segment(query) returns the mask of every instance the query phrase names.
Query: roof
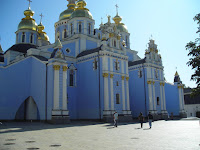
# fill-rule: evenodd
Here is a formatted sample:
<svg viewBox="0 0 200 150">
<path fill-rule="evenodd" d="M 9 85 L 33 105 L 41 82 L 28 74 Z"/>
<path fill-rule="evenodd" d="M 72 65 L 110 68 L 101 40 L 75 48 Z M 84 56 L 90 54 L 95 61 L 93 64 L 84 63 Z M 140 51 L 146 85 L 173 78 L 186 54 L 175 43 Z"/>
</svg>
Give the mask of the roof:
<svg viewBox="0 0 200 150">
<path fill-rule="evenodd" d="M 28 44 L 16 44 L 14 45 L 8 49 L 5 53 L 10 50 L 19 52 L 23 53 L 27 53 L 27 50 L 31 48 L 37 48 L 37 46 L 36 45 Z"/>
<path fill-rule="evenodd" d="M 146 58 L 135 61 L 130 61 L 128 62 L 128 66 L 132 66 L 145 63 L 145 59 Z"/>
<path fill-rule="evenodd" d="M 4 62 L 4 57 L 0 56 L 0 62 Z"/>
<path fill-rule="evenodd" d="M 190 96 L 190 94 L 186 94 L 185 96 L 184 94 L 184 100 L 186 105 L 189 104 L 200 104 L 200 95 L 193 97 Z"/>
<path fill-rule="evenodd" d="M 77 57 L 77 58 L 87 55 L 97 52 L 99 52 L 101 49 L 102 44 L 101 46 L 94 49 L 88 50 L 86 50 L 80 53 Z"/>
<path fill-rule="evenodd" d="M 41 60 L 42 61 L 47 61 L 49 60 L 45 57 L 37 55 L 31 55 Z"/>
</svg>

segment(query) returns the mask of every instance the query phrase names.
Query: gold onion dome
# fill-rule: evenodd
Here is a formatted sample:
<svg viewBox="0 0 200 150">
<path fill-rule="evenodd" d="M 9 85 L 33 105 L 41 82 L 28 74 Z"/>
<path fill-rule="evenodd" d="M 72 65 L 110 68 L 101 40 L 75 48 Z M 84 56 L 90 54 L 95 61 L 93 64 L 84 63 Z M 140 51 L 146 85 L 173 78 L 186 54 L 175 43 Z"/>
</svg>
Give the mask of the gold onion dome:
<svg viewBox="0 0 200 150">
<path fill-rule="evenodd" d="M 77 7 L 73 13 L 72 12 L 71 18 L 80 17 L 84 17 L 88 18 L 93 19 L 92 14 L 88 11 L 90 10 L 84 7 L 88 4 L 83 0 L 78 0 L 77 5 L 76 3 Z"/>
<path fill-rule="evenodd" d="M 38 31 L 39 35 L 38 39 L 40 40 L 44 40 L 49 41 L 49 37 L 47 36 L 46 32 L 44 32 L 42 31 L 46 28 L 42 25 L 41 21 L 40 24 L 38 26 Z"/>
<path fill-rule="evenodd" d="M 117 12 L 117 14 L 113 19 L 116 25 L 117 25 L 117 29 L 118 29 L 122 32 L 127 32 L 128 34 L 128 30 L 125 24 L 120 22 L 122 21 L 122 19 L 118 14 Z"/>
<path fill-rule="evenodd" d="M 37 25 L 35 21 L 32 17 L 34 15 L 34 11 L 30 10 L 30 6 L 27 11 L 26 9 L 24 12 L 25 18 L 22 19 L 18 26 L 18 30 L 27 29 L 36 31 L 37 29 Z"/>
<path fill-rule="evenodd" d="M 69 19 L 72 13 L 74 12 L 76 4 L 75 3 L 76 0 L 72 1 L 73 0 L 68 0 L 69 2 L 68 6 L 67 4 L 68 9 L 67 9 L 60 14 L 59 19 L 60 20 Z"/>
</svg>

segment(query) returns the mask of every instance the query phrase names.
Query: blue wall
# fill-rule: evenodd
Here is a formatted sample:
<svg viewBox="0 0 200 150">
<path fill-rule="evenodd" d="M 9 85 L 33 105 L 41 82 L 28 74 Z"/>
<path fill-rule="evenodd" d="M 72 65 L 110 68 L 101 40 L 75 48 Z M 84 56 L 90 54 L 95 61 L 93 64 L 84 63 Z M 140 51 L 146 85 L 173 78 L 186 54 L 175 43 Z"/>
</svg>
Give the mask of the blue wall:
<svg viewBox="0 0 200 150">
<path fill-rule="evenodd" d="M 179 98 L 178 87 L 176 85 L 172 85 L 167 83 L 165 85 L 166 104 L 166 108 L 169 114 L 171 114 L 172 111 L 174 113 L 172 114 L 178 116 L 179 114 Z"/>
<path fill-rule="evenodd" d="M 44 70 L 45 72 L 44 64 L 39 62 L 39 61 L 32 57 L 31 57 L 10 66 L 4 69 L 0 69 L 0 81 L 1 85 L 0 92 L 0 119 L 3 120 L 11 120 L 15 119 L 15 117 L 16 113 L 23 102 L 30 96 L 32 96 L 38 107 L 41 119 L 44 119 L 44 110 L 43 112 L 44 100 L 43 102 L 45 92 L 44 91 L 43 81 L 40 81 L 40 79 L 46 81 L 44 80 L 45 74 Z M 40 70 L 41 71 L 39 71 L 35 69 L 39 66 Z M 37 67 L 35 66 L 38 65 Z"/>
</svg>

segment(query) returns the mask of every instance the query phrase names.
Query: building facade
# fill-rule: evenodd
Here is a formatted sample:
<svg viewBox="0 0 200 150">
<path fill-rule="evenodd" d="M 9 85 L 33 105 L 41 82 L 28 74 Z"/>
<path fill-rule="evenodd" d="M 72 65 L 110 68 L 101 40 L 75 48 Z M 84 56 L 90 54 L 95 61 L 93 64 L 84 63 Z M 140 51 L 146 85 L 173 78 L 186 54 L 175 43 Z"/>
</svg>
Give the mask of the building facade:
<svg viewBox="0 0 200 150">
<path fill-rule="evenodd" d="M 148 48 L 145 52 L 145 58 L 142 59 L 138 56 L 136 51 L 130 49 L 130 33 L 117 12 L 116 16 L 112 18 L 114 22 L 111 21 L 111 16 L 108 16 L 108 20 L 106 24 L 101 23 L 98 29 L 94 28 L 95 21 L 84 0 L 68 0 L 68 8 L 61 13 L 59 17 L 59 21 L 55 23 L 55 43 L 50 43 L 47 35 L 43 30 L 45 28 L 41 21 L 38 26 L 33 17 L 34 13 L 30 7 L 24 11 L 25 18 L 22 19 L 18 26 L 16 33 L 16 44 L 12 46 L 4 52 L 1 48 L 0 61 L 0 81 L 1 85 L 0 96 L 0 120 L 44 120 L 54 122 L 66 123 L 73 119 L 102 119 L 106 121 L 112 121 L 114 110 L 119 113 L 120 120 L 129 121 L 134 117 L 138 116 L 140 112 L 144 112 L 145 117 L 150 110 L 156 119 L 165 119 L 171 111 L 178 116 L 185 116 L 185 111 L 183 105 L 183 86 L 181 82 L 175 80 L 174 84 L 169 84 L 164 81 L 164 69 L 161 56 L 158 52 L 157 46 L 154 40 L 150 40 Z"/>
</svg>

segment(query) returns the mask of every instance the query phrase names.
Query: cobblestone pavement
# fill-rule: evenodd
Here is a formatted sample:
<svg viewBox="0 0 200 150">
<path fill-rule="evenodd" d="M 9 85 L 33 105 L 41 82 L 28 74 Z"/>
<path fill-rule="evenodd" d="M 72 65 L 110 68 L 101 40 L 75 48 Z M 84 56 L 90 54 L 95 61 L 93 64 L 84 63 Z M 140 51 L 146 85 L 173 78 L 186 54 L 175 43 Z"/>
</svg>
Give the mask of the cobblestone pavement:
<svg viewBox="0 0 200 150">
<path fill-rule="evenodd" d="M 149 129 L 148 123 L 144 123 L 143 129 L 140 129 L 140 124 L 136 123 L 121 123 L 116 129 L 110 124 L 94 122 L 74 122 L 69 125 L 53 125 L 44 123 L 32 122 L 9 122 L 0 124 L 0 150 L 32 150 L 36 149 L 45 150 L 200 150 L 200 124 L 199 120 L 179 120 L 175 121 L 154 121 L 152 129 Z"/>
</svg>

